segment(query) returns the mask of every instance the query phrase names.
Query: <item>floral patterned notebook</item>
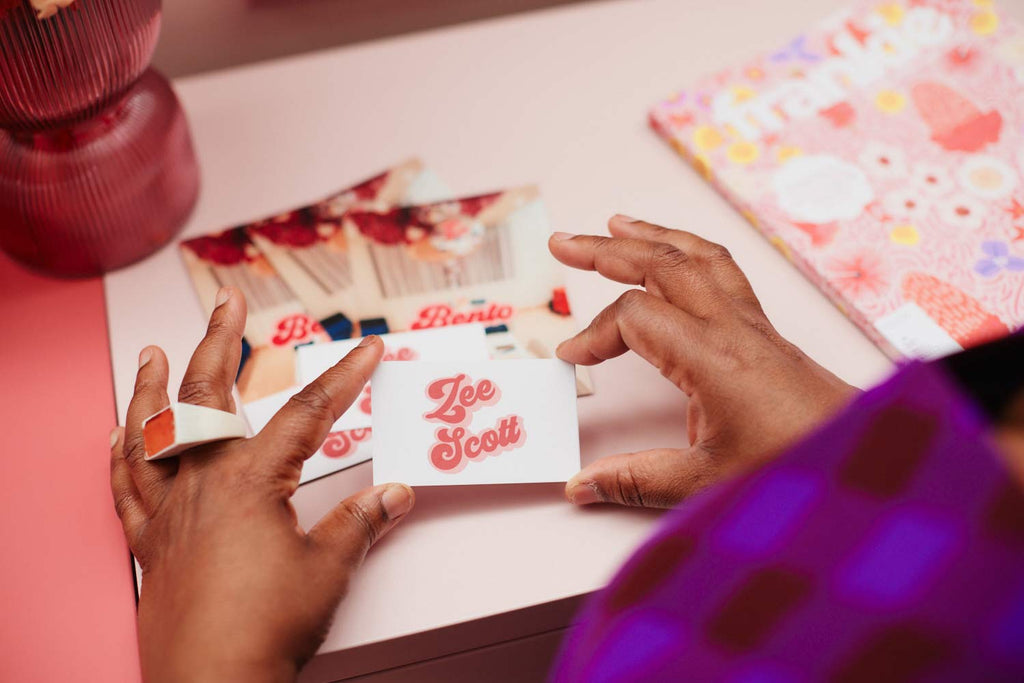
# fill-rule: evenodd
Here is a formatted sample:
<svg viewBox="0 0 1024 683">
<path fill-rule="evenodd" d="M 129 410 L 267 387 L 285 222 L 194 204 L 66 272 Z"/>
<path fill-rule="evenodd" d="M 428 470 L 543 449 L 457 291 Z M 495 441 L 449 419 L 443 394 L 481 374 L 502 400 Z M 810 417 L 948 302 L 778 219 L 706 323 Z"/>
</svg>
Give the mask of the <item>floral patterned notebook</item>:
<svg viewBox="0 0 1024 683">
<path fill-rule="evenodd" d="M 651 125 L 877 343 L 892 359 L 937 357 L 1001 336 L 1024 324 L 1024 31 L 987 0 L 918 0 L 905 3 L 867 3 L 837 14 L 783 48 L 713 76 L 659 104 L 651 111 Z"/>
</svg>

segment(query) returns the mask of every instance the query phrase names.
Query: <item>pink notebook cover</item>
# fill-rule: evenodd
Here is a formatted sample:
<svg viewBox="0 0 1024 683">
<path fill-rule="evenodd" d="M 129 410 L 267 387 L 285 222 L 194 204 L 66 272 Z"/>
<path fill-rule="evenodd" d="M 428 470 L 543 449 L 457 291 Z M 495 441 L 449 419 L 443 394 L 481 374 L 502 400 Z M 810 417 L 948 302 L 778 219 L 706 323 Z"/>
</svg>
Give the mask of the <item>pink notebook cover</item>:
<svg viewBox="0 0 1024 683">
<path fill-rule="evenodd" d="M 653 108 L 651 125 L 893 359 L 936 357 L 1007 334 L 1024 323 L 1024 34 L 999 8 L 984 0 L 920 0 L 907 3 L 869 3 L 838 13 L 777 51 L 710 77 Z"/>
</svg>

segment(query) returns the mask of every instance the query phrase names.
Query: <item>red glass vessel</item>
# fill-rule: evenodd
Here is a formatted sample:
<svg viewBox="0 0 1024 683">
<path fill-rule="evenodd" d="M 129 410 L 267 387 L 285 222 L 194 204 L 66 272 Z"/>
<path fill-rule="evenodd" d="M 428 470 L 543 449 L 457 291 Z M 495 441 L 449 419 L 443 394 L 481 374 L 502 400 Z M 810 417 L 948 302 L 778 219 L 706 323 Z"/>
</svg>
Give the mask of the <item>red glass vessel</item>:
<svg viewBox="0 0 1024 683">
<path fill-rule="evenodd" d="M 188 217 L 198 193 L 198 172 L 184 115 L 166 79 L 150 69 L 136 83 L 123 99 L 101 114 L 76 125 L 45 131 L 0 134 L 0 247 L 17 260 L 48 272 L 71 276 L 88 275 L 108 271 L 140 259 L 169 241 Z"/>
<path fill-rule="evenodd" d="M 8 129 L 53 127 L 89 118 L 101 112 L 128 89 L 147 68 L 158 38 L 161 16 L 161 0 L 79 0 L 50 18 L 39 20 L 28 1 L 20 0 L 0 15 L 0 128 Z"/>
<path fill-rule="evenodd" d="M 140 259 L 170 240 L 187 218 L 198 196 L 199 175 L 184 114 L 166 79 L 147 67 L 159 34 L 161 0 L 77 0 L 48 19 L 38 19 L 28 0 L 0 0 L 0 249 L 29 266 L 60 276 L 95 275 Z"/>
</svg>

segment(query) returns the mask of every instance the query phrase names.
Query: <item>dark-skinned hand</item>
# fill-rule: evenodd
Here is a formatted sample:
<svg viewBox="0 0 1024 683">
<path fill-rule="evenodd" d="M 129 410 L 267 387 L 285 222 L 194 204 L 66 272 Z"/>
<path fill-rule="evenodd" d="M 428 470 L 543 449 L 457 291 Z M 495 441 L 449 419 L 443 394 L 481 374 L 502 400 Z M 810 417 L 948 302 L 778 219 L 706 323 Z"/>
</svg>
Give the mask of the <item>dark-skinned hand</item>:
<svg viewBox="0 0 1024 683">
<path fill-rule="evenodd" d="M 558 347 L 557 356 L 573 364 L 594 365 L 632 351 L 653 365 L 688 397 L 685 419 L 689 443 L 633 453 L 607 455 L 588 466 L 567 483 L 566 496 L 577 505 L 604 502 L 658 508 L 674 506 L 689 495 L 733 473 L 759 465 L 838 412 L 857 392 L 782 337 L 771 325 L 744 274 L 725 248 L 684 231 L 669 229 L 619 215 L 609 220 L 610 237 L 557 233 L 548 241 L 551 254 L 572 268 L 595 271 L 610 280 L 635 286 L 602 311 L 584 330 Z"/>
<path fill-rule="evenodd" d="M 167 405 L 168 361 L 159 347 L 144 348 L 125 427 L 111 433 L 111 478 L 115 504 L 131 549 L 143 571 L 138 620 L 141 663 L 145 681 L 291 681 L 323 641 L 334 612 L 369 548 L 411 510 L 414 500 L 412 490 L 401 484 L 380 485 L 343 500 L 306 533 L 298 524 L 290 499 L 297 487 L 303 462 L 320 447 L 335 420 L 359 395 L 384 352 L 380 338 L 368 337 L 358 348 L 291 399 L 257 436 L 195 447 L 170 460 L 145 461 L 141 422 Z M 206 334 L 193 355 L 179 392 L 179 401 L 233 411 L 232 388 L 239 361 L 246 314 L 245 300 L 239 291 L 227 287 L 220 292 Z"/>
</svg>

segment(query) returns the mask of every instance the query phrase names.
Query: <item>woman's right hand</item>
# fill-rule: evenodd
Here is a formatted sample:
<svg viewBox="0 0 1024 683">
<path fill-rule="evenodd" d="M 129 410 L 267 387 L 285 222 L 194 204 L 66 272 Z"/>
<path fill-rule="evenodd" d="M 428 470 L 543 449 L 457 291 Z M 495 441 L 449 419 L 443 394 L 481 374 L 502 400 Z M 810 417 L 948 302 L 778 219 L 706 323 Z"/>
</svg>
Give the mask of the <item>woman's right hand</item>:
<svg viewBox="0 0 1024 683">
<path fill-rule="evenodd" d="M 835 414 L 852 399 L 856 391 L 780 336 L 768 320 L 746 277 L 725 248 L 686 232 L 669 229 L 619 215 L 608 221 L 612 237 L 555 233 L 548 244 L 553 256 L 570 267 L 595 271 L 612 280 L 641 287 L 627 291 L 603 311 L 584 330 L 558 347 L 557 356 L 574 364 L 593 365 L 632 350 L 647 360 L 689 397 L 686 417 L 690 444 L 604 457 L 589 465 L 567 483 L 566 496 L 575 504 L 606 502 L 645 507 L 672 507 L 689 495 L 733 473 L 759 465 Z"/>
</svg>

